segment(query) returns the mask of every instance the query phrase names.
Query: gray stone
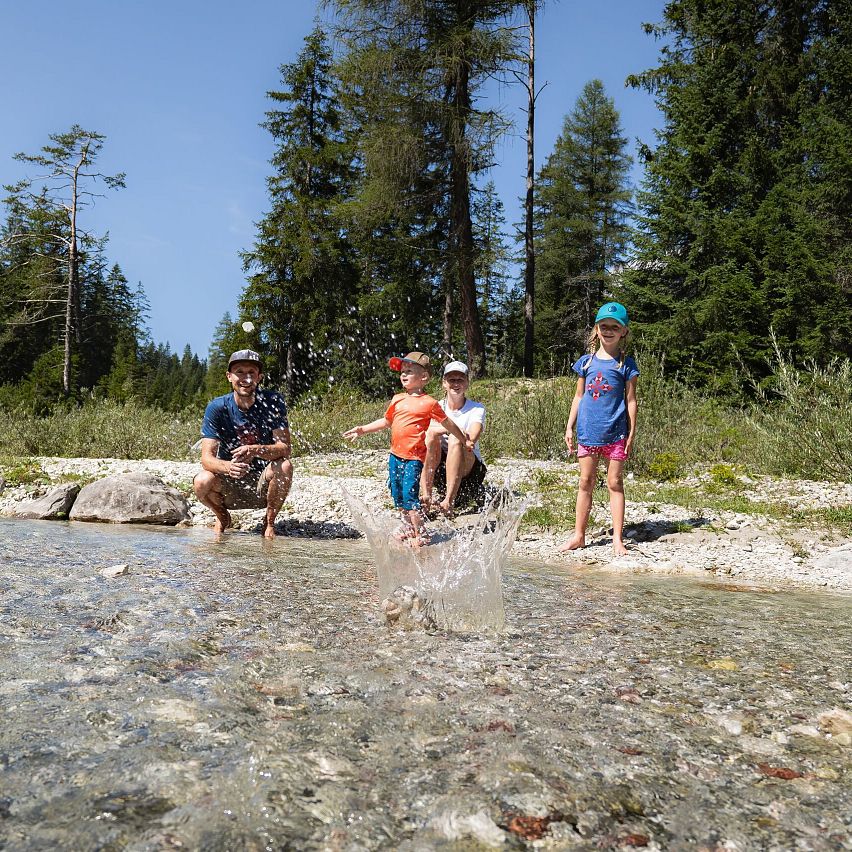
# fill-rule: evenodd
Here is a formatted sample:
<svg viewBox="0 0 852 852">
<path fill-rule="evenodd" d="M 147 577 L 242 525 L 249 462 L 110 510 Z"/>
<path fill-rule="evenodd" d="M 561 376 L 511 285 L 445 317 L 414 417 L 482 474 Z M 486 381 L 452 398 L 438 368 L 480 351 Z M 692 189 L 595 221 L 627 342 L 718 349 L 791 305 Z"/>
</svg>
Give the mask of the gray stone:
<svg viewBox="0 0 852 852">
<path fill-rule="evenodd" d="M 187 501 L 177 490 L 165 485 L 159 478 L 145 473 L 129 473 L 124 475 L 110 476 L 85 486 L 80 492 L 69 516 L 71 520 L 116 523 L 142 523 L 174 525 L 190 517 Z"/>
<path fill-rule="evenodd" d="M 20 502 L 12 506 L 8 513 L 15 517 L 28 519 L 54 520 L 67 518 L 77 496 L 81 489 L 79 483 L 73 482 L 59 485 L 40 498 Z"/>
<path fill-rule="evenodd" d="M 852 574 L 852 543 L 846 543 L 841 546 L 828 551 L 813 562 L 813 567 L 822 572 L 827 571 Z"/>
<path fill-rule="evenodd" d="M 5 487 L 5 480 L 0 474 L 0 493 L 2 493 Z"/>
</svg>

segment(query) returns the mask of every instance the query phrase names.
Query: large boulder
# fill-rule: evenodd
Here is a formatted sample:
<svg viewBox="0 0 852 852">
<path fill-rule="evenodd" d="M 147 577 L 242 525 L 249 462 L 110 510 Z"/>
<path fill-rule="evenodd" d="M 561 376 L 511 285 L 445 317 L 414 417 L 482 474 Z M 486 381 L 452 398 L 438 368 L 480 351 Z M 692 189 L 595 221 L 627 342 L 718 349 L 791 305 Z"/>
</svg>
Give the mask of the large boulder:
<svg viewBox="0 0 852 852">
<path fill-rule="evenodd" d="M 189 518 L 189 509 L 187 501 L 178 491 L 166 485 L 157 477 L 144 473 L 130 473 L 103 478 L 82 488 L 69 515 L 70 520 L 115 523 L 142 523 L 175 525 Z"/>
<path fill-rule="evenodd" d="M 8 510 L 8 514 L 14 517 L 29 519 L 51 520 L 66 519 L 77 495 L 81 491 L 79 483 L 72 482 L 59 485 L 40 498 L 18 502 Z"/>
</svg>

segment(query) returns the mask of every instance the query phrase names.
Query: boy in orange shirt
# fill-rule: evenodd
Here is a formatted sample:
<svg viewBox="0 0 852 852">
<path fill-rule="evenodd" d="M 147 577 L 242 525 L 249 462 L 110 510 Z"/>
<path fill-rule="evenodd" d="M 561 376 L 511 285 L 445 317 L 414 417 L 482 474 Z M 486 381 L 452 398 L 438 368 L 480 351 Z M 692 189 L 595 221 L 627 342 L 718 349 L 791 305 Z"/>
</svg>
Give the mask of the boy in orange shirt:
<svg viewBox="0 0 852 852">
<path fill-rule="evenodd" d="M 428 355 L 414 351 L 402 358 L 390 358 L 389 367 L 399 372 L 404 392 L 393 397 L 383 417 L 367 424 L 356 426 L 343 433 L 343 437 L 353 441 L 362 435 L 391 428 L 391 447 L 388 482 L 395 507 L 400 510 L 404 528 L 403 537 L 416 546 L 423 545 L 421 510 L 419 498 L 419 482 L 426 454 L 426 432 L 432 420 L 439 421 L 443 427 L 472 451 L 473 443 L 446 414 L 437 401 L 423 391 L 431 375 L 431 364 Z"/>
</svg>

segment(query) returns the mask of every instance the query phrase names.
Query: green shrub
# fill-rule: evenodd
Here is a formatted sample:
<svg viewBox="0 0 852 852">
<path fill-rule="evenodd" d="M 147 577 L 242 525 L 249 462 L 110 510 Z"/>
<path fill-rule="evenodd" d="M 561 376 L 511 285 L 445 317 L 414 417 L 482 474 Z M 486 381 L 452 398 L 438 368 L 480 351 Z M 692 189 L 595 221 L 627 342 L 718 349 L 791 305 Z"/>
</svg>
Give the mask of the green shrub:
<svg viewBox="0 0 852 852">
<path fill-rule="evenodd" d="M 567 378 L 539 380 L 516 379 L 476 382 L 469 391 L 469 397 L 485 404 L 487 409 L 486 430 L 481 441 L 482 451 L 487 458 L 518 457 L 549 459 L 567 459 L 567 449 L 564 442 L 564 434 L 573 396 L 575 383 Z"/>
<path fill-rule="evenodd" d="M 290 428 L 293 439 L 293 455 L 298 456 L 319 453 L 337 452 L 351 446 L 360 449 L 383 448 L 389 446 L 389 432 L 385 431 L 362 436 L 352 445 L 342 437 L 342 433 L 352 427 L 370 422 L 383 416 L 389 400 L 368 400 L 357 393 L 336 389 L 320 397 L 314 397 L 297 403 L 289 411 Z"/>
<path fill-rule="evenodd" d="M 712 482 L 718 485 L 726 486 L 730 486 L 738 484 L 739 480 L 733 467 L 727 464 L 716 464 L 709 471 Z"/>
<path fill-rule="evenodd" d="M 664 452 L 656 455 L 648 466 L 648 473 L 655 479 L 661 481 L 671 481 L 679 479 L 683 475 L 684 469 L 683 459 L 677 453 L 671 452 Z"/>
</svg>

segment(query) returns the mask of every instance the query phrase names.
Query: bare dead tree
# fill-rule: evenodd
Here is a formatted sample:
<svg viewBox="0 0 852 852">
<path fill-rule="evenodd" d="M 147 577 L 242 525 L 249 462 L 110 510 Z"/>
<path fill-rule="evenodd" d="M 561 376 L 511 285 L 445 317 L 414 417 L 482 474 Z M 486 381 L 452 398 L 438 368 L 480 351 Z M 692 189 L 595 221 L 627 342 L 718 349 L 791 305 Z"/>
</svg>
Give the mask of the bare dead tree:
<svg viewBox="0 0 852 852">
<path fill-rule="evenodd" d="M 35 212 L 42 221 L 54 224 L 65 223 L 66 227 L 54 228 L 38 234 L 39 240 L 46 240 L 62 247 L 65 288 L 64 296 L 63 359 L 63 392 L 69 396 L 71 388 L 71 367 L 74 345 L 80 343 L 80 245 L 92 237 L 78 227 L 78 213 L 103 195 L 90 190 L 90 185 L 102 182 L 109 188 L 125 187 L 123 172 L 111 176 L 92 169 L 106 137 L 74 124 L 68 132 L 50 135 L 51 144 L 44 146 L 38 155 L 16 154 L 14 159 L 41 167 L 48 171 L 34 179 L 26 179 L 5 188 L 10 194 L 6 201 L 24 222 Z M 33 231 L 25 230 L 7 235 L 7 241 L 18 242 L 34 239 Z M 57 294 L 40 294 L 29 302 L 58 303 Z M 45 317 L 27 307 L 23 314 L 24 321 L 42 321 Z M 32 187 L 36 181 L 45 183 L 37 190 Z"/>
<path fill-rule="evenodd" d="M 525 0 L 525 11 L 527 18 L 528 40 L 528 51 L 525 57 L 526 63 L 526 78 L 515 72 L 516 79 L 523 84 L 527 92 L 527 126 L 526 130 L 527 158 L 524 241 L 525 258 L 524 275 L 524 338 L 523 373 L 525 377 L 532 377 L 534 366 L 534 328 L 535 280 L 534 209 L 535 174 L 534 145 L 535 119 L 535 102 L 541 91 L 535 92 L 535 20 L 537 11 L 541 4 L 541 0 Z"/>
</svg>

